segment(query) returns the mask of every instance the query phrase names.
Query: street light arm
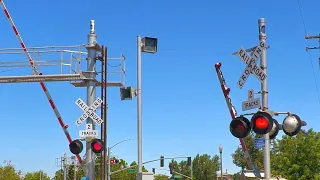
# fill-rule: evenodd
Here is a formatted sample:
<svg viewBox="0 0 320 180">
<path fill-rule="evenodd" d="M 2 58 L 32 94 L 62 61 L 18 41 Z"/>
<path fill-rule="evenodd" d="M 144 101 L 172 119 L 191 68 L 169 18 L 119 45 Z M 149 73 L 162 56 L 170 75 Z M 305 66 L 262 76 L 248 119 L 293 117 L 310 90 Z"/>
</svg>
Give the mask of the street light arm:
<svg viewBox="0 0 320 180">
<path fill-rule="evenodd" d="M 114 147 L 121 143 L 132 140 L 135 140 L 133 139 L 126 139 L 121 141 L 120 141 L 109 148 L 110 150 Z"/>
</svg>

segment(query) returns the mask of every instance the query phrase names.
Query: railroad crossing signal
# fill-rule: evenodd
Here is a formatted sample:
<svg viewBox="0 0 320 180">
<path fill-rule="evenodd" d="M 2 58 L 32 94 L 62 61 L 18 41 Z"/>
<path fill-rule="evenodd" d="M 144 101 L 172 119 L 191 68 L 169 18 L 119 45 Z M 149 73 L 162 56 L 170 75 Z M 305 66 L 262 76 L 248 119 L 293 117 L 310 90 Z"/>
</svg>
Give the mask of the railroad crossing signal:
<svg viewBox="0 0 320 180">
<path fill-rule="evenodd" d="M 283 121 L 282 125 L 279 124 L 277 120 L 272 117 L 268 112 L 260 111 L 259 111 L 253 115 L 251 119 L 251 121 L 249 121 L 246 117 L 242 116 L 237 117 L 231 121 L 230 126 L 230 131 L 232 135 L 238 138 L 243 138 L 249 135 L 250 131 L 252 130 L 257 134 L 263 135 L 267 133 L 269 133 L 269 139 L 273 139 L 277 136 L 278 132 L 282 129 L 286 135 L 291 136 L 295 136 L 301 130 L 301 126 L 305 126 L 307 122 L 301 121 L 300 117 L 294 114 L 288 114 Z"/>
<path fill-rule="evenodd" d="M 271 131 L 271 130 L 273 126 L 273 119 L 271 115 L 266 112 L 264 112 L 258 111 L 257 113 L 252 116 L 251 121 L 251 127 L 254 132 L 258 134 L 265 134 Z"/>
<path fill-rule="evenodd" d="M 77 125 L 79 126 L 89 117 L 95 122 L 100 125 L 103 121 L 94 111 L 98 108 L 103 101 L 99 98 L 96 99 L 96 100 L 90 107 L 84 102 L 79 98 L 75 103 L 81 108 L 84 112 L 76 122 Z"/>
<path fill-rule="evenodd" d="M 116 159 L 111 159 L 110 162 L 110 164 L 119 164 L 120 162 L 120 160 Z"/>
<path fill-rule="evenodd" d="M 73 141 L 69 144 L 69 148 L 71 152 L 72 153 L 76 155 L 81 153 L 83 149 L 83 143 L 79 140 L 75 140 Z M 91 142 L 91 148 L 94 153 L 101 153 L 104 149 L 104 145 L 102 140 L 100 139 L 93 139 Z"/>
<path fill-rule="evenodd" d="M 100 139 L 93 139 L 91 143 L 91 148 L 94 153 L 101 153 L 104 149 L 104 144 L 102 140 Z"/>
<path fill-rule="evenodd" d="M 260 98 L 254 98 L 254 90 L 252 89 L 251 88 L 248 92 L 248 99 L 247 101 L 243 101 L 242 104 L 242 111 L 244 111 L 252 109 L 259 108 L 260 106 Z"/>
<path fill-rule="evenodd" d="M 72 153 L 76 155 L 81 153 L 83 149 L 83 145 L 81 141 L 79 140 L 75 140 L 73 141 L 69 144 L 69 148 Z"/>
<path fill-rule="evenodd" d="M 240 77 L 237 84 L 239 87 L 241 89 L 245 83 L 251 73 L 253 73 L 260 82 L 262 83 L 267 76 L 265 72 L 257 65 L 257 60 L 260 56 L 262 52 L 266 47 L 266 44 L 262 41 L 260 41 L 258 45 L 256 47 L 251 56 L 242 48 L 238 51 L 237 56 L 242 60 L 245 65 L 246 63 L 246 67 L 244 71 Z"/>
</svg>

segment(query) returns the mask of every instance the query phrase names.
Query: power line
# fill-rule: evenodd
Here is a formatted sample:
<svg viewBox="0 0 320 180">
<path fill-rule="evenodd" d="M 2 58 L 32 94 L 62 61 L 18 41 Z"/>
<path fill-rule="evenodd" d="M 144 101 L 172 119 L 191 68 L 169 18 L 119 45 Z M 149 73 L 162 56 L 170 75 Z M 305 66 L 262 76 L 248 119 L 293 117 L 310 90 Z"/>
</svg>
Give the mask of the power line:
<svg viewBox="0 0 320 180">
<path fill-rule="evenodd" d="M 314 69 L 314 66 L 312 60 L 311 52 L 309 51 L 308 50 L 309 45 L 307 41 L 307 39 L 310 39 L 307 36 L 307 31 L 304 19 L 303 17 L 302 8 L 301 8 L 299 0 L 297 0 L 297 2 L 299 9 L 301 20 L 304 28 L 305 34 L 305 44 L 307 48 L 306 48 L 309 55 L 309 59 L 311 64 L 312 71 L 315 85 L 318 99 L 319 104 L 320 106 L 320 98 L 318 85 Z"/>
</svg>

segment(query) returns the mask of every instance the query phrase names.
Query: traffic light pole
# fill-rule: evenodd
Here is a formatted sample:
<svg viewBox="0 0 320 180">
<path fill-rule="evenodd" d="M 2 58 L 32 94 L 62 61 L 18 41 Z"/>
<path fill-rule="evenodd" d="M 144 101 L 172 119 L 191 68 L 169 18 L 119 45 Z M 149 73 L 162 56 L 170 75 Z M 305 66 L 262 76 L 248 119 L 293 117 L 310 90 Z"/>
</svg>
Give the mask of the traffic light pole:
<svg viewBox="0 0 320 180">
<path fill-rule="evenodd" d="M 264 169 L 265 179 L 268 180 L 271 178 L 270 163 L 270 144 L 269 133 L 266 133 L 264 136 L 265 141 L 264 154 Z M 262 104 L 262 110 L 266 112 L 268 109 L 268 91 L 267 76 L 266 77 L 261 84 Z M 266 23 L 264 18 L 260 18 L 258 21 L 259 27 L 259 40 L 265 43 L 267 38 L 266 35 Z M 266 53 L 266 49 L 267 48 L 263 49 L 260 58 L 260 62 L 261 68 L 265 73 L 267 75 L 267 62 Z"/>
<path fill-rule="evenodd" d="M 107 157 L 107 180 L 110 180 L 111 178 L 111 166 L 110 159 L 111 159 L 110 156 L 111 154 L 110 149 L 112 148 L 108 147 L 108 151 L 107 154 L 108 152 Z"/>
<path fill-rule="evenodd" d="M 87 62 L 87 72 L 89 77 L 90 77 L 87 83 L 87 104 L 89 107 L 94 103 L 96 96 L 96 84 L 94 80 L 92 79 L 96 79 L 96 51 L 95 47 L 97 35 L 95 33 L 95 27 L 94 20 L 90 20 L 90 32 L 88 35 L 88 43 L 86 47 L 88 51 Z M 86 171 L 86 176 L 91 180 L 95 179 L 95 155 L 92 151 L 90 146 L 90 142 L 86 141 L 86 162 L 87 166 Z M 92 128 L 92 130 L 95 130 L 95 125 L 90 117 L 88 117 L 86 124 L 90 124 Z"/>
</svg>

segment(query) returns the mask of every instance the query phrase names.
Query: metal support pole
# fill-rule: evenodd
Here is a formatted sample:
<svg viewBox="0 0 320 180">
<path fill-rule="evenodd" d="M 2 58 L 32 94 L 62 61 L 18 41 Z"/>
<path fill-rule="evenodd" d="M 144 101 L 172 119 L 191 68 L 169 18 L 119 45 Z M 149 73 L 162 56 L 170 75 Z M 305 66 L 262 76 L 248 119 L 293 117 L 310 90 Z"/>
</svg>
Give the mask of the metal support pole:
<svg viewBox="0 0 320 180">
<path fill-rule="evenodd" d="M 220 170 L 221 176 L 220 175 L 221 179 L 222 180 L 223 180 L 223 176 L 222 163 L 222 151 L 220 151 Z"/>
<path fill-rule="evenodd" d="M 96 79 L 96 52 L 95 45 L 97 36 L 95 33 L 95 28 L 94 30 L 95 25 L 95 21 L 94 20 L 90 20 L 90 32 L 88 35 L 88 42 L 87 47 L 88 51 L 87 60 L 87 70 L 89 74 L 90 79 Z M 95 155 L 92 151 L 90 146 L 90 142 L 86 142 L 86 165 L 87 163 L 86 175 L 90 180 L 94 180 L 95 178 Z M 88 80 L 87 85 L 87 105 L 90 107 L 93 103 L 95 101 L 96 95 L 96 84 L 94 80 Z M 92 129 L 95 130 L 95 124 L 94 124 L 92 119 L 88 117 L 86 124 L 91 124 Z"/>
<path fill-rule="evenodd" d="M 111 180 L 111 168 L 110 159 L 111 151 L 110 153 L 110 149 L 108 146 L 108 150 L 107 154 L 108 152 L 107 159 L 107 168 L 108 166 L 107 171 L 107 180 Z"/>
<path fill-rule="evenodd" d="M 191 179 L 193 179 L 193 161 L 191 164 Z"/>
<path fill-rule="evenodd" d="M 67 180 L 67 155 L 65 152 L 63 159 L 63 173 L 64 171 L 63 179 L 66 180 Z"/>
<path fill-rule="evenodd" d="M 141 49 L 141 35 L 137 36 L 137 93 L 137 124 L 138 150 L 138 174 L 141 174 L 142 172 L 142 109 L 141 90 L 142 87 L 141 82 L 142 77 L 141 72 Z M 136 176 L 139 177 L 139 176 L 140 175 Z"/>
<path fill-rule="evenodd" d="M 265 179 L 268 180 L 271 178 L 270 161 L 270 144 L 269 133 L 268 133 L 264 135 L 265 140 L 264 157 L 264 169 Z M 268 94 L 267 77 L 266 77 L 261 85 L 262 99 L 262 110 L 264 111 L 268 110 Z M 259 27 L 259 40 L 265 43 L 267 38 L 266 35 L 266 22 L 264 18 L 260 18 L 258 21 Z M 265 73 L 267 75 L 267 66 L 266 49 L 263 49 L 260 58 L 260 62 L 261 68 Z"/>
</svg>

